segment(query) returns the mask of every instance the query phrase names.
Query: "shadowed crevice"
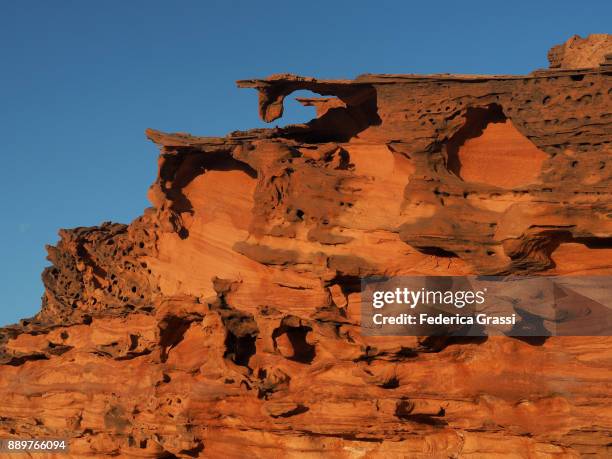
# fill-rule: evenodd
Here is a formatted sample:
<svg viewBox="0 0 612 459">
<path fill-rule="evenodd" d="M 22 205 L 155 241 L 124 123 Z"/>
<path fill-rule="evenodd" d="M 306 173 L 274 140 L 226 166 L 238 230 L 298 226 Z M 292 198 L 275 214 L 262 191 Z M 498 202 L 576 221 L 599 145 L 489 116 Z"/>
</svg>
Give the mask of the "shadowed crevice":
<svg viewBox="0 0 612 459">
<path fill-rule="evenodd" d="M 461 163 L 459 155 L 459 149 L 469 139 L 478 137 L 482 135 L 487 125 L 491 123 L 504 123 L 507 119 L 503 112 L 502 107 L 497 104 L 491 104 L 485 107 L 468 107 L 465 114 L 465 124 L 446 142 L 447 164 L 447 169 L 458 177 L 461 177 Z"/>
</svg>

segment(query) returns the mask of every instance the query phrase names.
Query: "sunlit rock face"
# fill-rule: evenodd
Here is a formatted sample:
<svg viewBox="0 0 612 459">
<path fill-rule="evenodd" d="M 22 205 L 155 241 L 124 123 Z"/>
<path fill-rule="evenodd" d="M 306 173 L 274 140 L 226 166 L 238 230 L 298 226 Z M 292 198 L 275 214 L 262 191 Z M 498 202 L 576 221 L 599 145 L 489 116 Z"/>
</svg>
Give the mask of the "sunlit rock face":
<svg viewBox="0 0 612 459">
<path fill-rule="evenodd" d="M 612 339 L 606 337 L 433 339 L 426 337 L 363 337 L 360 332 L 360 279 L 366 276 L 498 274 L 612 274 L 612 126 L 610 36 L 595 36 L 553 49 L 552 68 L 521 76 L 415 75 L 365 75 L 353 80 L 322 80 L 286 75 L 238 82 L 259 91 L 261 117 L 270 122 L 282 115 L 283 99 L 295 90 L 311 90 L 324 98 L 301 98 L 303 104 L 316 106 L 318 117 L 304 125 L 233 133 L 223 139 L 148 131 L 147 136 L 160 147 L 159 176 L 148 192 L 152 207 L 129 225 L 106 223 L 98 227 L 62 230 L 59 245 L 49 248 L 50 267 L 42 274 L 46 289 L 40 314 L 0 331 L 0 437 L 71 439 L 69 456 L 172 457 L 507 457 L 609 457 L 612 422 L 610 375 Z"/>
</svg>

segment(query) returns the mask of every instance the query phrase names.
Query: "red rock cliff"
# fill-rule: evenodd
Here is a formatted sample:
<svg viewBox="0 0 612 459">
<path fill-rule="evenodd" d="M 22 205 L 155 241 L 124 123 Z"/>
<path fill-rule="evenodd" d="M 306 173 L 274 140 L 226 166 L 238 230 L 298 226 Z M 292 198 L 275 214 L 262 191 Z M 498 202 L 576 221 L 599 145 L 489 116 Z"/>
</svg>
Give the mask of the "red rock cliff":
<svg viewBox="0 0 612 459">
<path fill-rule="evenodd" d="M 323 80 L 287 75 L 238 82 L 239 86 L 258 89 L 261 118 L 269 122 L 282 115 L 283 99 L 296 90 L 308 89 L 325 97 L 301 100 L 317 108 L 318 117 L 308 124 L 233 133 L 221 139 L 147 131 L 148 137 L 160 147 L 159 176 L 148 192 L 153 207 L 129 225 L 105 223 L 98 227 L 62 230 L 59 245 L 48 248 L 51 266 L 42 274 L 46 290 L 41 311 L 33 318 L 0 330 L 0 437 L 69 437 L 72 457 L 339 457 L 609 457 L 612 425 L 611 337 L 591 337 L 434 339 L 423 337 L 363 337 L 359 328 L 359 279 L 369 275 L 444 275 L 533 273 L 612 274 L 612 129 L 610 35 L 583 41 L 577 37 L 550 52 L 551 68 L 523 76 L 453 75 L 364 75 L 354 80 Z"/>
</svg>

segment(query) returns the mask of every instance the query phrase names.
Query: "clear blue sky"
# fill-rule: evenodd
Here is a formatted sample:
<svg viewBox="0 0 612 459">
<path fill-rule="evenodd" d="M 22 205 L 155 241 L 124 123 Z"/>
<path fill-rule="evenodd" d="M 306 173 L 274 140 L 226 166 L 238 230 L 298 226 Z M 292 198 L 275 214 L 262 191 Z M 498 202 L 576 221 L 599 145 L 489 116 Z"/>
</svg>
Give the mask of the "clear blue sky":
<svg viewBox="0 0 612 459">
<path fill-rule="evenodd" d="M 235 88 L 235 80 L 285 72 L 321 77 L 354 77 L 362 73 L 421 73 L 444 72 L 479 73 L 524 73 L 547 66 L 546 53 L 550 46 L 564 41 L 574 33 L 609 32 L 612 2 L 540 1 L 416 1 L 229 1 L 0 1 L 0 128 L 3 190 L 0 200 L 0 326 L 38 312 L 43 288 L 39 275 L 47 264 L 44 244 L 56 243 L 58 228 L 95 225 L 106 220 L 129 222 L 147 207 L 146 190 L 155 177 L 157 148 L 144 138 L 145 127 L 205 135 L 224 135 L 230 131 L 263 126 L 257 117 L 257 97 L 254 91 Z M 280 124 L 310 119 L 312 111 L 292 103 Z"/>
</svg>

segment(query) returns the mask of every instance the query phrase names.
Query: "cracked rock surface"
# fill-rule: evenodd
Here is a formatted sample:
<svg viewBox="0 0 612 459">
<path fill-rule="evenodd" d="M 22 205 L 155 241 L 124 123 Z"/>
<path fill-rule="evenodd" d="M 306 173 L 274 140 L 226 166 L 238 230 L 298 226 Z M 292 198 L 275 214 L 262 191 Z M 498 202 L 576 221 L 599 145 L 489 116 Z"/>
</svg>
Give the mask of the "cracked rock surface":
<svg viewBox="0 0 612 459">
<path fill-rule="evenodd" d="M 360 279 L 366 276 L 505 274 L 612 275 L 612 76 L 610 35 L 598 35 L 574 39 L 550 52 L 551 68 L 526 75 L 364 75 L 352 80 L 322 80 L 286 74 L 238 82 L 239 86 L 258 89 L 260 115 L 268 122 L 282 116 L 284 98 L 296 90 L 308 90 L 323 96 L 299 99 L 317 108 L 317 118 L 306 124 L 233 133 L 220 139 L 147 130 L 147 136 L 160 147 L 158 178 L 148 191 L 151 207 L 129 225 L 112 223 L 61 231 L 58 246 L 48 248 L 51 265 L 42 275 L 46 291 L 38 315 L 0 330 L 0 437 L 69 438 L 71 457 L 211 458 L 274 457 L 469 457 L 609 457 L 612 426 L 611 337 L 490 338 L 367 337 L 360 334 Z"/>
</svg>

